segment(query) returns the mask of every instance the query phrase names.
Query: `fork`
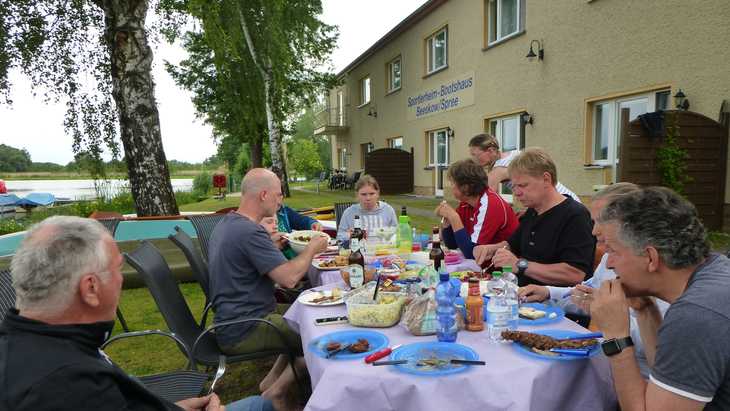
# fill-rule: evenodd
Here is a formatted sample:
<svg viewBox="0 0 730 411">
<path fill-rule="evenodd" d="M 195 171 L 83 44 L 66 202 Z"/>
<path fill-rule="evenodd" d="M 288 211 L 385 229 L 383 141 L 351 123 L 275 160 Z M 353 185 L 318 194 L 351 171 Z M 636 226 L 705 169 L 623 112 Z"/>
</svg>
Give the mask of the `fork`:
<svg viewBox="0 0 730 411">
<path fill-rule="evenodd" d="M 222 355 L 220 356 L 219 357 L 219 365 L 215 375 L 212 383 L 208 391 L 208 395 L 212 394 L 214 391 L 215 386 L 218 381 L 223 375 L 225 371 L 226 365 L 226 357 Z"/>
</svg>

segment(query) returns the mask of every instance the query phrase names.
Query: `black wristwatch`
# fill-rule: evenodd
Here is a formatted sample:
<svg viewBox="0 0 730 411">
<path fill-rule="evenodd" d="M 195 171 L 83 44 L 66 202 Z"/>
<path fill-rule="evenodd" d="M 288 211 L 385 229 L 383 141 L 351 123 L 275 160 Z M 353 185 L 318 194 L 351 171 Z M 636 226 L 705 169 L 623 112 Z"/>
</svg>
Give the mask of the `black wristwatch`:
<svg viewBox="0 0 730 411">
<path fill-rule="evenodd" d="M 603 341 L 601 344 L 601 348 L 605 355 L 609 357 L 618 354 L 628 347 L 634 346 L 633 339 L 629 336 L 621 338 L 615 338 Z"/>
<path fill-rule="evenodd" d="M 516 265 L 518 272 L 519 275 L 523 275 L 527 269 L 528 267 L 528 262 L 525 258 L 521 258 L 517 261 Z"/>
</svg>

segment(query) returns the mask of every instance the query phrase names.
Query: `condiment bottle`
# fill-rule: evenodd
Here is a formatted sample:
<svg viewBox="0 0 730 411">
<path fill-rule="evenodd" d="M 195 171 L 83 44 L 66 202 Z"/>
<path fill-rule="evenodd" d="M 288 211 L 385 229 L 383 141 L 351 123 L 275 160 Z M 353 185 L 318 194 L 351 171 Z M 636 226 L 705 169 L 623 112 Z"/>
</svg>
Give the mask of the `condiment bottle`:
<svg viewBox="0 0 730 411">
<path fill-rule="evenodd" d="M 484 327 L 483 311 L 484 303 L 480 291 L 480 283 L 478 278 L 470 278 L 469 281 L 468 295 L 466 301 L 466 311 L 467 317 L 466 322 L 466 329 L 469 331 L 482 331 Z"/>
</svg>

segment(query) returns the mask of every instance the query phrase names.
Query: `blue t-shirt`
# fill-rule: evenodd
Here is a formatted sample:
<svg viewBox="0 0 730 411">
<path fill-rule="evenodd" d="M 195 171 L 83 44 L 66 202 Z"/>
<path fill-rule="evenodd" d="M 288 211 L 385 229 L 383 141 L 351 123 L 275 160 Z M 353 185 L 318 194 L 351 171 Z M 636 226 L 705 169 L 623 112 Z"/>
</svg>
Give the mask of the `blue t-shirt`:
<svg viewBox="0 0 730 411">
<path fill-rule="evenodd" d="M 274 283 L 268 275 L 275 267 L 288 262 L 281 252 L 273 243 L 269 235 L 262 226 L 235 212 L 230 212 L 216 226 L 211 236 L 209 249 L 210 289 L 216 323 L 243 318 L 262 318 L 275 310 Z M 247 324 L 220 328 L 216 330 L 216 337 L 220 346 L 232 346 L 240 342 L 252 326 Z"/>
</svg>

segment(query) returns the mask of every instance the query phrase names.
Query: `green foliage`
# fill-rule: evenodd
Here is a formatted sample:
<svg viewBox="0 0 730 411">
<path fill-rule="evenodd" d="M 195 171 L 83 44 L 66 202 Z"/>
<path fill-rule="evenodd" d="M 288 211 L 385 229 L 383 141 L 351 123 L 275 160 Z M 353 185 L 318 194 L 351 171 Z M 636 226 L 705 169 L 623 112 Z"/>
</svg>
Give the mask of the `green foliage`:
<svg viewBox="0 0 730 411">
<path fill-rule="evenodd" d="M 4 144 L 0 144 L 0 172 L 20 172 L 27 171 L 31 166 L 31 157 L 27 150 L 23 149 L 18 149 Z"/>
<path fill-rule="evenodd" d="M 692 180 L 686 173 L 686 162 L 688 158 L 687 152 L 679 146 L 678 141 L 680 137 L 676 113 L 667 112 L 667 118 L 668 124 L 666 128 L 667 132 L 662 146 L 657 149 L 657 166 L 661 176 L 662 184 L 681 194 L 683 193 L 684 185 Z"/>
<path fill-rule="evenodd" d="M 2 218 L 0 221 L 0 235 L 3 235 L 25 230 L 26 225 L 21 222 L 19 222 L 13 218 Z"/>
<path fill-rule="evenodd" d="M 193 180 L 193 187 L 192 191 L 195 195 L 200 196 L 206 196 L 210 191 L 212 187 L 212 177 L 208 172 L 203 171 L 197 175 Z"/>
<path fill-rule="evenodd" d="M 289 145 L 288 162 L 292 169 L 292 176 L 301 176 L 309 178 L 315 177 L 323 168 L 319 155 L 317 145 L 313 142 L 311 138 L 301 138 L 292 141 Z"/>
<path fill-rule="evenodd" d="M 247 144 L 243 144 L 240 149 L 232 171 L 233 171 L 233 175 L 239 179 L 242 179 L 246 172 L 252 167 L 252 163 L 250 157 L 250 151 Z"/>
</svg>

